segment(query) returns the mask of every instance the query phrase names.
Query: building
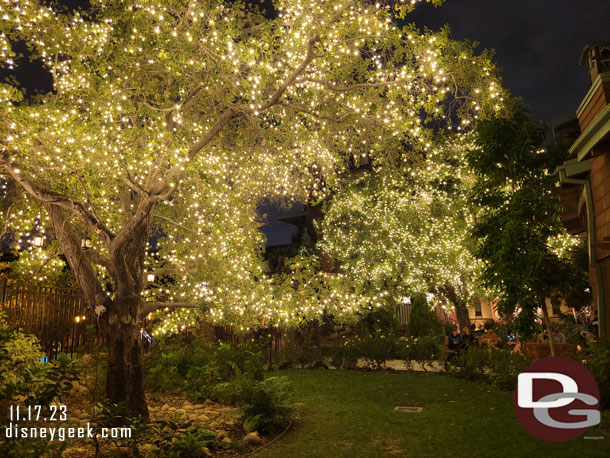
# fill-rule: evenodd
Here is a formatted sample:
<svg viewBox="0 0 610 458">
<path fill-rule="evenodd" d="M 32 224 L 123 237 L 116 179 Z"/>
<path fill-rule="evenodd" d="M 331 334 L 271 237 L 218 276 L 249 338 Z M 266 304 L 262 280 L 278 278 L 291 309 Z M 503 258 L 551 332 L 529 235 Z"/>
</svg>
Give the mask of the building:
<svg viewBox="0 0 610 458">
<path fill-rule="evenodd" d="M 610 312 L 610 43 L 585 47 L 581 59 L 581 64 L 587 67 L 591 81 L 591 86 L 576 113 L 580 133 L 570 148 L 570 158 L 556 170 L 560 183 L 559 196 L 564 208 L 562 220 L 570 233 L 586 235 L 588 242 L 590 284 L 593 288 L 594 303 L 598 312 L 600 337 L 610 335 L 610 323 L 608 319 Z"/>
</svg>

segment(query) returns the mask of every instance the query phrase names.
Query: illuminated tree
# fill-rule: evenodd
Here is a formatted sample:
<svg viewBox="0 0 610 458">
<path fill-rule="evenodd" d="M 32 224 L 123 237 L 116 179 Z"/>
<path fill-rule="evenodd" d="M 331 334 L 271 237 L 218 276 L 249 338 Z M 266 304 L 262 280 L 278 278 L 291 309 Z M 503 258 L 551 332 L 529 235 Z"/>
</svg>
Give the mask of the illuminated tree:
<svg viewBox="0 0 610 458">
<path fill-rule="evenodd" d="M 484 263 L 483 280 L 499 293 L 498 309 L 508 315 L 517 314 L 516 324 L 523 337 L 532 335 L 537 308 L 541 308 L 550 337 L 551 333 L 546 303 L 547 298 L 556 301 L 569 298 L 575 301 L 569 304 L 578 307 L 590 302 L 585 271 L 573 261 L 571 253 L 578 243 L 578 238 L 568 235 L 560 219 L 561 211 L 560 203 L 552 193 L 557 179 L 552 173 L 555 167 L 564 162 L 567 151 L 555 146 L 543 147 L 547 131 L 545 126 L 534 118 L 522 107 L 517 105 L 511 116 L 480 121 L 477 126 L 476 146 L 468 153 L 468 161 L 478 176 L 473 195 L 482 208 L 472 232 L 478 240 L 477 254 Z M 549 337 L 551 355 L 555 354 L 553 343 Z"/>
<path fill-rule="evenodd" d="M 328 206 L 322 225 L 322 239 L 319 246 L 335 261 L 338 274 L 346 276 L 350 280 L 345 284 L 350 290 L 366 295 L 375 294 L 393 298 L 394 305 L 402 298 L 417 294 L 434 293 L 447 299 L 455 307 L 460 327 L 469 325 L 467 305 L 484 294 L 479 284 L 481 264 L 472 254 L 473 243 L 470 232 L 474 221 L 474 210 L 467 199 L 475 179 L 465 161 L 469 135 L 463 138 L 454 135 L 452 140 L 429 150 L 426 155 L 408 166 L 396 169 L 385 167 L 360 172 L 354 176 L 344 190 L 338 191 Z"/>
<path fill-rule="evenodd" d="M 327 304 L 291 292 L 290 280 L 279 282 L 267 276 L 261 254 L 264 244 L 257 207 L 264 199 L 317 202 L 329 194 L 349 160 L 366 154 L 377 164 L 401 162 L 406 151 L 429 151 L 434 141 L 435 126 L 456 131 L 467 127 L 473 118 L 499 110 L 503 96 L 488 55 L 476 56 L 469 44 L 451 41 L 447 30 L 437 34 L 398 26 L 394 15 L 404 17 L 418 3 L 283 0 L 275 4 L 277 15 L 265 15 L 240 1 L 92 0 L 88 11 L 61 12 L 38 0 L 8 1 L 0 3 L 0 58 L 8 69 L 19 64 L 12 45 L 25 42 L 31 58 L 40 61 L 53 80 L 53 92 L 26 98 L 21 84 L 9 79 L 0 86 L 0 152 L 6 187 L 16 195 L 4 217 L 13 230 L 16 247 L 22 250 L 23 273 L 34 272 L 39 279 L 53 279 L 49 252 L 63 253 L 89 306 L 96 310 L 109 344 L 107 395 L 113 402 L 125 401 L 130 411 L 148 414 L 143 390 L 139 332 L 141 318 L 157 308 L 209 306 L 212 318 L 250 326 L 261 322 L 281 324 L 322 313 Z M 45 234 L 45 249 L 30 249 L 33 234 Z M 157 275 L 152 288 L 147 288 L 148 271 Z M 84 238 L 91 238 L 91 249 L 80 245 Z M 354 308 L 337 306 L 336 311 L 349 312 Z"/>
</svg>

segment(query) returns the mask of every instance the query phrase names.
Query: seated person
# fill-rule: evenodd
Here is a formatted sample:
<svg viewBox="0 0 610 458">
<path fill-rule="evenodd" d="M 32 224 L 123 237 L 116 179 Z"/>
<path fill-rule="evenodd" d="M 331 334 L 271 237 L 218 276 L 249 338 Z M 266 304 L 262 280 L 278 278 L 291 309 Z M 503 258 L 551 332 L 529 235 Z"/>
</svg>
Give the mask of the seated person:
<svg viewBox="0 0 610 458">
<path fill-rule="evenodd" d="M 465 326 L 462 331 L 461 339 L 462 341 L 462 346 L 466 348 L 467 347 L 471 345 L 475 340 L 474 336 L 470 333 L 470 330 L 468 326 Z"/>
<path fill-rule="evenodd" d="M 452 333 L 448 338 L 448 349 L 452 352 L 454 352 L 458 350 L 462 343 L 462 341 L 457 329 L 457 328 L 452 329 Z"/>
<path fill-rule="evenodd" d="M 552 335 L 553 343 L 558 344 L 565 344 L 566 342 L 566 338 L 564 334 L 560 332 L 558 328 L 554 327 L 552 331 Z"/>
<path fill-rule="evenodd" d="M 548 343 L 549 338 L 548 337 L 548 332 L 547 330 L 543 330 L 545 331 L 538 334 L 537 342 L 540 343 Z"/>
</svg>

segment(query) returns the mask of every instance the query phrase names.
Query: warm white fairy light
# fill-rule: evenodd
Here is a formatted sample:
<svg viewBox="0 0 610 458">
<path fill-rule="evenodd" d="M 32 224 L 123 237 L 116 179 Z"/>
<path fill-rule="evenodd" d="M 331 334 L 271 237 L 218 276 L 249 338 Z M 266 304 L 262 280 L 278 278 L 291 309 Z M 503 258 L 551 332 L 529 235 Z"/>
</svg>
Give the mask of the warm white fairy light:
<svg viewBox="0 0 610 458">
<path fill-rule="evenodd" d="M 94 0 L 95 15 L 58 13 L 41 2 L 1 0 L 0 63 L 9 68 L 15 64 L 11 42 L 24 39 L 53 76 L 54 92 L 22 103 L 23 92 L 7 83 L 0 84 L 0 139 L 5 177 L 32 182 L 79 202 L 114 235 L 136 215 L 138 202 L 155 189 L 175 190 L 170 198 L 162 199 L 154 206 L 151 227 L 159 231 L 157 251 L 150 250 L 145 269 L 162 273 L 156 287 L 142 290 L 144 300 L 200 303 L 214 321 L 239 323 L 246 328 L 263 324 L 287 324 L 329 313 L 351 315 L 366 307 L 381 307 L 387 300 L 387 291 L 367 292 L 349 290 L 350 274 L 315 273 L 316 258 L 306 253 L 294 262 L 294 279 L 271 278 L 261 255 L 265 240 L 259 229 L 263 219 L 255 211 L 263 200 L 318 203 L 340 187 L 349 163 L 367 158 L 378 168 L 400 165 L 404 173 L 420 173 L 419 168 L 409 169 L 421 154 L 434 151 L 438 129 L 454 132 L 468 130 L 472 120 L 501 109 L 504 94 L 488 56 L 476 56 L 468 45 L 450 40 L 448 32 L 423 33 L 412 26 L 398 28 L 392 15 L 405 15 L 417 2 L 380 2 L 285 0 L 277 2 L 278 18 L 269 20 L 232 2 L 194 2 L 134 1 L 117 4 Z M 49 219 L 37 200 L 24 193 L 2 217 L 14 228 L 18 247 L 24 247 L 33 227 L 49 228 Z M 47 250 L 25 251 L 22 270 L 50 280 L 59 262 L 51 262 Z M 108 243 L 96 233 L 92 235 L 89 254 L 108 255 Z M 92 226 L 72 214 L 68 221 L 81 236 L 92 232 Z M 102 284 L 114 281 L 104 265 L 94 265 Z M 378 264 L 372 274 L 379 278 L 389 274 L 390 265 Z M 56 241 L 48 245 L 59 254 Z M 162 274 L 174 281 L 162 283 Z"/>
</svg>

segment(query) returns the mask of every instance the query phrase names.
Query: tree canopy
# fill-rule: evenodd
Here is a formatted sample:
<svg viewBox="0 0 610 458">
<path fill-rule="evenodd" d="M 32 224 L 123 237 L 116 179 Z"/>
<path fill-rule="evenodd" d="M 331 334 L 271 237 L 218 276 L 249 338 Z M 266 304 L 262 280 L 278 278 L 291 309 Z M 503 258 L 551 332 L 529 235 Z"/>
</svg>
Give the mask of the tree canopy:
<svg viewBox="0 0 610 458">
<path fill-rule="evenodd" d="M 461 308 L 466 317 L 462 325 L 468 325 L 467 304 L 485 295 L 479 281 L 483 264 L 471 253 L 474 247 L 471 232 L 476 210 L 469 200 L 474 178 L 465 161 L 467 149 L 472 141 L 472 135 L 453 135 L 449 140 L 431 149 L 421 158 L 408 166 L 397 169 L 386 167 L 359 173 L 330 201 L 322 225 L 322 239 L 319 246 L 337 263 L 337 275 L 347 278 L 341 284 L 363 295 L 389 295 L 397 302 L 403 297 L 432 292 L 447 299 L 451 305 Z"/>
<path fill-rule="evenodd" d="M 0 83 L 0 161 L 4 186 L 2 222 L 19 256 L 22 274 L 51 281 L 64 256 L 89 306 L 96 311 L 109 348 L 107 395 L 114 402 L 125 401 L 130 411 L 146 415 L 138 324 L 149 311 L 172 307 L 208 307 L 211 319 L 245 326 L 292 323 L 328 312 L 350 314 L 360 309 L 340 290 L 322 298 L 311 283 L 269 276 L 262 256 L 265 240 L 258 228 L 263 221 L 256 209 L 262 201 L 298 201 L 314 204 L 331 194 L 352 163 L 367 155 L 376 167 L 400 164 L 407 169 L 416 156 L 432 151 L 438 131 L 463 132 L 478 118 L 501 111 L 504 94 L 488 53 L 477 55 L 472 44 L 452 40 L 448 28 L 436 33 L 401 24 L 418 1 L 400 2 L 278 0 L 266 15 L 254 3 L 180 0 L 91 0 L 84 9 L 64 9 L 52 2 L 30 0 L 3 2 L 0 7 L 0 63 L 9 69 L 29 59 L 39 62 L 54 87 L 46 93 L 27 94 L 22 81 L 10 76 Z M 308 273 L 313 267 L 296 262 L 296 268 Z M 43 237 L 44 249 L 32 246 Z M 149 272 L 159 280 L 148 285 Z M 24 57 L 14 51 L 26 47 Z"/>
<path fill-rule="evenodd" d="M 460 131 L 478 116 L 500 109 L 503 93 L 488 54 L 475 55 L 471 44 L 452 41 L 448 29 L 440 33 L 422 32 L 411 25 L 398 26 L 394 14 L 405 15 L 413 5 L 397 3 L 277 1 L 277 17 L 267 16 L 251 5 L 238 2 L 172 2 L 162 1 L 92 2 L 90 10 L 61 11 L 37 1 L 2 4 L 3 63 L 9 67 L 19 64 L 10 46 L 18 41 L 27 43 L 30 59 L 39 59 L 53 78 L 53 92 L 25 98 L 25 90 L 9 78 L 2 85 L 2 163 L 12 199 L 3 219 L 14 231 L 17 248 L 31 248 L 33 234 L 46 234 L 47 249 L 22 251 L 22 272 L 49 279 L 50 269 L 61 265 L 52 254 L 64 253 L 92 307 L 115 295 L 117 277 L 133 275 L 131 267 L 168 275 L 174 280 L 144 292 L 148 301 L 175 303 L 191 302 L 213 304 L 216 318 L 234 320 L 246 315 L 277 322 L 297 317 L 299 305 L 280 292 L 266 275 L 261 256 L 264 239 L 257 227 L 263 222 L 255 210 L 262 199 L 317 202 L 333 190 L 350 160 L 366 155 L 377 165 L 412 162 L 414 152 L 429 151 L 438 128 Z M 128 244 L 141 226 L 147 235 L 140 237 L 149 256 L 127 269 L 111 268 L 113 256 Z M 80 250 L 80 238 L 91 237 L 93 249 Z M 155 245 L 147 245 L 153 232 Z"/>
<path fill-rule="evenodd" d="M 536 310 L 539 306 L 546 314 L 546 300 L 560 301 L 570 299 L 570 306 L 579 307 L 590 302 L 586 272 L 574 262 L 572 254 L 579 242 L 577 238 L 568 235 L 560 219 L 561 211 L 560 203 L 553 193 L 557 179 L 552 173 L 555 167 L 563 162 L 567 152 L 557 145 L 544 146 L 547 131 L 544 125 L 535 119 L 521 106 L 517 105 L 510 116 L 478 121 L 476 146 L 469 152 L 468 161 L 478 176 L 473 195 L 482 208 L 472 232 L 479 242 L 477 254 L 484 262 L 483 277 L 488 286 L 494 289 L 499 297 L 498 310 L 507 314 L 517 313 L 517 327 L 524 336 L 532 335 Z"/>
</svg>

